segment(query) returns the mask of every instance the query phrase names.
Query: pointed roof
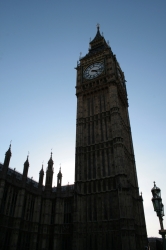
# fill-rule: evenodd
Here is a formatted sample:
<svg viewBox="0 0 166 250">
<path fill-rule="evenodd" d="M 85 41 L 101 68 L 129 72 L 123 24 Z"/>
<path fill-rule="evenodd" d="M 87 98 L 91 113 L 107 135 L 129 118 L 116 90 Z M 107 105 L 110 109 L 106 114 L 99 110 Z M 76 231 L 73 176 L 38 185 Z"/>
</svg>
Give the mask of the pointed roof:
<svg viewBox="0 0 166 250">
<path fill-rule="evenodd" d="M 43 165 L 42 163 L 42 167 L 39 173 L 39 174 L 43 174 L 44 175 Z"/>
<path fill-rule="evenodd" d="M 29 156 L 27 156 L 27 158 L 24 164 L 25 167 L 29 167 Z"/>
<path fill-rule="evenodd" d="M 54 163 L 52 159 L 52 151 L 51 154 L 50 158 L 48 162 L 48 165 L 53 165 Z"/>
<path fill-rule="evenodd" d="M 62 177 L 61 168 L 60 166 L 59 172 L 57 176 L 58 177 Z"/>
<path fill-rule="evenodd" d="M 104 37 L 100 34 L 100 28 L 98 24 L 97 27 L 97 31 L 96 35 L 92 41 L 90 43 L 91 47 L 92 46 L 97 42 L 103 41 Z"/>
<path fill-rule="evenodd" d="M 6 152 L 5 155 L 10 157 L 11 155 L 11 145 L 10 143 L 9 148 Z"/>
<path fill-rule="evenodd" d="M 97 26 L 97 31 L 96 35 L 93 40 L 89 43 L 90 45 L 89 53 L 84 56 L 86 57 L 81 58 L 81 60 L 85 58 L 87 58 L 93 55 L 106 49 L 106 48 L 110 48 L 110 47 L 105 40 L 104 36 L 102 36 L 100 32 L 100 28 L 98 24 Z"/>
</svg>

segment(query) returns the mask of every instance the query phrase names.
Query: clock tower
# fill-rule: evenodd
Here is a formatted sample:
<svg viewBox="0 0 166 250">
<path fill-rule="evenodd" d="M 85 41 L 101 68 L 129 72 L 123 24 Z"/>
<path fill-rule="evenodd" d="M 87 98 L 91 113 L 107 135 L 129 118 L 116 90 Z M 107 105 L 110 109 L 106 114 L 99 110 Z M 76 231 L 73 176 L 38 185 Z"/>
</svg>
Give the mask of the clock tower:
<svg viewBox="0 0 166 250">
<path fill-rule="evenodd" d="M 44 170 L 42 166 L 38 182 L 28 177 L 29 159 L 25 161 L 23 175 L 9 166 L 11 155 L 11 145 L 5 156 L 4 164 L 0 164 L 0 241 L 2 250 L 10 249 L 15 250 L 82 250 L 144 250 L 147 245 L 147 237 L 143 206 L 143 199 L 139 192 L 135 161 L 128 111 L 128 103 L 125 76 L 118 62 L 109 45 L 101 34 L 98 25 L 96 36 L 90 43 L 90 48 L 87 54 L 81 58 L 76 68 L 77 72 L 76 88 L 77 104 L 76 137 L 75 184 L 62 185 L 62 174 L 60 168 L 57 178 L 57 187 L 52 187 L 52 183 L 54 171 L 52 153 L 48 163 L 46 174 L 45 187 L 43 183 Z"/>
<path fill-rule="evenodd" d="M 93 250 L 91 249 L 138 250 L 143 249 L 147 244 L 147 237 L 143 206 L 143 199 L 139 192 L 135 161 L 132 141 L 131 130 L 128 112 L 128 102 L 125 77 L 123 72 L 118 62 L 109 45 L 101 34 L 98 25 L 96 36 L 90 43 L 90 48 L 88 54 L 81 58 L 76 68 L 77 72 L 76 92 L 77 100 L 76 144 L 75 179 L 75 188 L 76 192 L 75 199 L 73 225 L 74 229 L 73 234 L 73 249 L 82 250 L 86 249 Z"/>
</svg>

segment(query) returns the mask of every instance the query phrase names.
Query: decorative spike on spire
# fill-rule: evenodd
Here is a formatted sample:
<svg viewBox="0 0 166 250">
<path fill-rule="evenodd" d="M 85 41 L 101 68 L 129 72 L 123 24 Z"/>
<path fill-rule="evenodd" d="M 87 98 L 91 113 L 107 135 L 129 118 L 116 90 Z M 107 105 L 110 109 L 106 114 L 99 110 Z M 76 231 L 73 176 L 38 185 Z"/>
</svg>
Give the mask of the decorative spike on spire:
<svg viewBox="0 0 166 250">
<path fill-rule="evenodd" d="M 27 155 L 27 158 L 25 162 L 24 161 L 23 175 L 24 184 L 25 184 L 28 173 L 29 165 L 29 155 Z"/>
<path fill-rule="evenodd" d="M 100 28 L 100 24 L 98 22 L 97 25 L 96 24 L 97 27 L 98 32 Z"/>
<path fill-rule="evenodd" d="M 43 164 L 42 162 L 42 167 L 39 173 L 39 186 L 41 187 L 43 183 L 44 172 L 43 168 Z"/>
<path fill-rule="evenodd" d="M 6 155 L 10 154 L 11 156 L 11 144 L 10 142 L 9 148 L 6 153 Z"/>
<path fill-rule="evenodd" d="M 48 160 L 48 165 L 52 167 L 54 163 L 52 157 L 52 153 L 53 155 L 52 150 L 51 148 L 51 155 L 49 161 Z"/>
<path fill-rule="evenodd" d="M 59 171 L 57 177 L 60 178 L 61 180 L 62 176 L 61 169 L 61 163 L 60 166 Z M 59 179 L 58 180 L 59 183 Z"/>
<path fill-rule="evenodd" d="M 97 24 L 97 31 L 96 35 L 92 41 L 89 43 L 93 46 L 91 47 L 96 46 L 100 46 L 104 44 L 106 45 L 106 43 L 104 39 L 103 41 L 103 37 L 100 33 L 99 24 Z"/>
<path fill-rule="evenodd" d="M 3 166 L 4 164 L 4 169 L 7 169 L 9 166 L 11 155 L 12 155 L 11 150 L 11 144 L 10 142 L 9 148 L 6 152 L 5 155 L 4 162 Z"/>
<path fill-rule="evenodd" d="M 51 154 L 50 158 L 52 161 L 53 162 L 52 158 L 53 152 L 52 153 L 53 147 L 51 150 Z"/>
<path fill-rule="evenodd" d="M 61 169 L 61 165 L 60 163 L 59 173 L 58 171 L 57 178 L 57 187 L 60 188 L 62 183 L 62 176 Z"/>
<path fill-rule="evenodd" d="M 61 168 L 61 163 L 60 165 L 59 172 L 57 176 L 58 177 L 62 177 Z"/>
<path fill-rule="evenodd" d="M 29 167 L 29 154 L 27 155 L 27 158 L 26 161 L 25 161 L 24 166 L 28 166 Z M 28 152 L 29 153 L 29 152 Z"/>
<path fill-rule="evenodd" d="M 84 57 L 81 57 L 81 55 L 79 59 L 80 61 L 83 60 L 85 58 L 86 58 L 94 54 L 105 50 L 106 49 L 111 49 L 110 45 L 106 42 L 103 34 L 103 32 L 101 36 L 100 30 L 100 26 L 98 22 L 97 25 L 97 31 L 95 36 L 92 41 L 91 39 L 89 43 L 89 47 L 88 51 L 89 50 L 88 54 Z"/>
<path fill-rule="evenodd" d="M 42 162 L 42 167 L 39 173 L 40 175 L 40 173 L 44 173 L 43 164 Z"/>
</svg>

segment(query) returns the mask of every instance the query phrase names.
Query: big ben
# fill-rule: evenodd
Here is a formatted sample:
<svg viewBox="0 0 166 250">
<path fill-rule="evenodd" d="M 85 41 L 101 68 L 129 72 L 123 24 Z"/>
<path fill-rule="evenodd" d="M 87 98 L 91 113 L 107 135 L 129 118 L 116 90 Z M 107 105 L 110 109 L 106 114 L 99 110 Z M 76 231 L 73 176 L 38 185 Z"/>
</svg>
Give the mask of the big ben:
<svg viewBox="0 0 166 250">
<path fill-rule="evenodd" d="M 96 36 L 90 43 L 89 51 L 77 64 L 76 94 L 77 98 L 75 176 L 75 184 L 62 185 L 62 178 L 65 174 L 60 167 L 57 177 L 57 186 L 52 186 L 54 171 L 54 163 L 52 151 L 45 174 L 45 185 L 43 184 L 44 178 L 44 170 L 42 164 L 38 182 L 27 176 L 30 165 L 28 155 L 23 166 L 22 174 L 11 168 L 10 163 L 12 152 L 11 144 L 5 155 L 4 164 L 0 163 L 0 249 L 5 250 L 76 250 L 144 250 L 147 245 L 147 236 L 143 205 L 143 199 L 139 192 L 135 161 L 128 111 L 128 103 L 125 76 L 118 62 L 109 45 L 101 34 L 98 25 Z"/>
<path fill-rule="evenodd" d="M 97 26 L 97 33 L 94 39 L 90 43 L 90 48 L 88 54 L 81 58 L 76 68 L 77 72 L 76 90 L 77 102 L 76 143 L 75 182 L 76 196 L 75 200 L 74 233 L 73 242 L 75 250 L 92 249 L 137 250 L 144 249 L 147 244 L 147 237 L 143 206 L 143 199 L 139 192 L 135 161 L 129 117 L 128 112 L 128 102 L 125 77 L 120 65 L 107 42 L 100 32 L 99 26 Z"/>
</svg>

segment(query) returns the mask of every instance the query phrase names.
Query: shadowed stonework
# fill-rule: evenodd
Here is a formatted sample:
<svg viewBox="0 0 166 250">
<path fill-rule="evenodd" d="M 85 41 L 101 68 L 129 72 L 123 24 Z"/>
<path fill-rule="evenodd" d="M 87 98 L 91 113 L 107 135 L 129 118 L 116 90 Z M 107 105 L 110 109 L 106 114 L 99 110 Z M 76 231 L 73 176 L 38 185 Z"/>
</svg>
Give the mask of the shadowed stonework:
<svg viewBox="0 0 166 250">
<path fill-rule="evenodd" d="M 136 169 L 128 111 L 128 103 L 125 76 L 118 62 L 109 45 L 101 34 L 98 25 L 96 37 L 90 42 L 90 48 L 88 54 L 81 58 L 76 67 L 77 73 L 76 93 L 77 99 L 76 144 L 75 175 L 75 184 L 62 187 L 62 174 L 60 168 L 57 178 L 57 187 L 52 187 L 53 171 L 53 165 L 52 152 L 48 163 L 45 186 L 43 186 L 44 171 L 42 166 L 39 176 L 39 183 L 28 178 L 29 159 L 27 158 L 24 164 L 23 175 L 9 168 L 9 164 L 11 156 L 11 145 L 6 153 L 4 163 L 0 165 L 0 235 L 1 249 L 23 250 L 54 250 L 103 250 L 141 250 L 148 246 L 142 196 L 139 193 Z"/>
</svg>

